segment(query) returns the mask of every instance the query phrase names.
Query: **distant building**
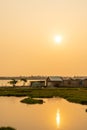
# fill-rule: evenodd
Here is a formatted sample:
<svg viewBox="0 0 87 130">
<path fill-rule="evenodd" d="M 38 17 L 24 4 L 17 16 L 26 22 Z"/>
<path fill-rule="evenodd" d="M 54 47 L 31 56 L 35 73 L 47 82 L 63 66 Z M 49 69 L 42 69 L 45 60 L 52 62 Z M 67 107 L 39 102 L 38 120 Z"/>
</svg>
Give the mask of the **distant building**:
<svg viewBox="0 0 87 130">
<path fill-rule="evenodd" d="M 82 77 L 65 77 L 53 76 L 49 76 L 48 78 L 47 76 L 46 82 L 46 86 L 49 87 L 87 87 L 87 78 L 82 78 L 84 77 L 80 78 Z"/>
<path fill-rule="evenodd" d="M 65 78 L 67 77 L 63 78 L 63 86 L 66 87 L 87 87 L 87 79 L 79 77 L 74 77 L 70 78 L 72 77 Z"/>
<path fill-rule="evenodd" d="M 45 86 L 45 81 L 31 81 L 30 83 L 30 87 L 37 88 L 41 88 Z"/>
<path fill-rule="evenodd" d="M 62 85 L 63 81 L 63 79 L 61 77 L 57 76 L 49 76 L 48 78 L 47 76 L 46 82 L 46 86 L 49 87 L 60 87 Z"/>
<path fill-rule="evenodd" d="M 62 78 L 63 80 L 62 86 L 65 87 L 70 87 L 71 83 L 71 78 L 69 77 L 64 77 Z"/>
<path fill-rule="evenodd" d="M 83 87 L 87 87 L 87 78 L 83 78 L 85 79 L 82 79 L 82 83 Z"/>
</svg>

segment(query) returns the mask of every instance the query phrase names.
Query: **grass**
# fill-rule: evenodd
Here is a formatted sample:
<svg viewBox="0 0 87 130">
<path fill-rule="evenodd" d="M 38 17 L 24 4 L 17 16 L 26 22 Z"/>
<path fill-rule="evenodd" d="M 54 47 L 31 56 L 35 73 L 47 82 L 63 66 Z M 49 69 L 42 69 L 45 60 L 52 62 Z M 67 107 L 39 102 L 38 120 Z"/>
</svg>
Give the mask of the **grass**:
<svg viewBox="0 0 87 130">
<path fill-rule="evenodd" d="M 43 89 L 32 89 L 28 87 L 13 87 L 15 88 L 11 87 L 6 87 L 8 88 L 4 87 L 1 87 L 0 90 L 0 96 L 18 96 L 16 97 L 24 96 L 28 96 L 32 98 L 46 98 L 59 97 L 64 98 L 71 102 L 78 103 L 85 105 L 87 105 L 87 88 L 62 88 L 48 89 L 49 88 Z"/>
<path fill-rule="evenodd" d="M 44 101 L 39 99 L 38 101 L 38 99 L 26 98 L 20 101 L 23 103 L 30 104 L 43 104 L 44 102 Z"/>
<path fill-rule="evenodd" d="M 9 127 L 0 127 L 0 130 L 16 130 L 16 129 Z"/>
</svg>

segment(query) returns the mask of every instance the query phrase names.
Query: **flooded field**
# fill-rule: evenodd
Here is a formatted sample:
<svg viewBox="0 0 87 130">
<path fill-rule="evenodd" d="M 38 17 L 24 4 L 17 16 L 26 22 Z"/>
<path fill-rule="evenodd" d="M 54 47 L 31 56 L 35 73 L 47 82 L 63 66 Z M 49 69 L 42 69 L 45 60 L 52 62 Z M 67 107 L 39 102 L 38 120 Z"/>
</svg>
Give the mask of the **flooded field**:
<svg viewBox="0 0 87 130">
<path fill-rule="evenodd" d="M 42 99 L 46 102 L 44 104 L 38 105 L 29 105 L 23 104 L 19 101 L 24 98 L 14 97 L 0 97 L 0 127 L 3 126 L 10 126 L 16 128 L 16 130 L 53 130 L 58 130 L 56 129 L 63 130 L 87 130 L 87 114 L 85 111 L 87 107 L 86 105 L 82 105 L 71 103 L 65 100 L 65 99 L 60 98 Z"/>
</svg>

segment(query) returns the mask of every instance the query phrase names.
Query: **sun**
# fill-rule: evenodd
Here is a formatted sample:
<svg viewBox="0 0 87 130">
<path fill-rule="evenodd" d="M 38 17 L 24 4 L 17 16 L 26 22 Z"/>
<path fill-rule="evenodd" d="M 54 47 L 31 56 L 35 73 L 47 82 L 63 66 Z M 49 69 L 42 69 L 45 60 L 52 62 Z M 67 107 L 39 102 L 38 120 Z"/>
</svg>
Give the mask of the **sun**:
<svg viewBox="0 0 87 130">
<path fill-rule="evenodd" d="M 56 44 L 60 44 L 62 41 L 62 36 L 57 35 L 55 36 L 54 37 L 54 41 Z"/>
</svg>

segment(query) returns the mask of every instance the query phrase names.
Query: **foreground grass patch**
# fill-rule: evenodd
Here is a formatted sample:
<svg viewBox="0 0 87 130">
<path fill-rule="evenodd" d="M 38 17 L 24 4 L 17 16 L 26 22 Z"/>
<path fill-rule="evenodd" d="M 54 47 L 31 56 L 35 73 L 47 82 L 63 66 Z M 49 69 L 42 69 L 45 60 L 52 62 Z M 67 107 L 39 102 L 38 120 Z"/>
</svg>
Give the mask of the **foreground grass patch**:
<svg viewBox="0 0 87 130">
<path fill-rule="evenodd" d="M 16 130 L 16 129 L 9 127 L 0 127 L 0 130 Z"/>
<path fill-rule="evenodd" d="M 43 104 L 45 102 L 43 100 L 39 99 L 26 98 L 20 101 L 23 103 L 30 104 Z"/>
</svg>

